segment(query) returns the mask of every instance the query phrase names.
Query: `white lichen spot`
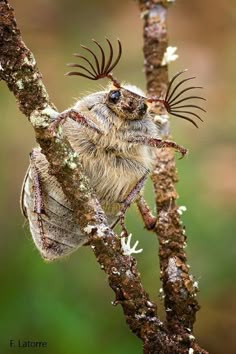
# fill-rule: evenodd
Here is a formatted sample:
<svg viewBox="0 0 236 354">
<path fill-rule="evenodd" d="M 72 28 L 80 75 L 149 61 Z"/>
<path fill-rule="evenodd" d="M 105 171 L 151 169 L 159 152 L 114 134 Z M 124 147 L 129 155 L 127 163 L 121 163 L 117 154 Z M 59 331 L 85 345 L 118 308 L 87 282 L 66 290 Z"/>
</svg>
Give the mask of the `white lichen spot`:
<svg viewBox="0 0 236 354">
<path fill-rule="evenodd" d="M 112 267 L 111 270 L 112 274 L 120 276 L 120 272 L 116 269 L 118 268 Z"/>
<path fill-rule="evenodd" d="M 33 55 L 31 53 L 30 58 L 28 58 L 27 55 L 24 59 L 23 63 L 27 65 L 33 66 L 36 65 L 36 61 Z"/>
<path fill-rule="evenodd" d="M 125 274 L 126 274 L 127 277 L 132 277 L 133 275 L 133 273 L 129 270 L 127 270 Z"/>
<path fill-rule="evenodd" d="M 48 119 L 45 118 L 45 115 L 42 115 L 40 111 L 36 110 L 37 111 L 32 112 L 30 116 L 30 121 L 32 125 L 36 128 L 47 128 L 49 125 Z"/>
<path fill-rule="evenodd" d="M 190 341 L 191 340 L 195 340 L 195 335 L 194 337 L 191 333 L 189 336 Z"/>
<path fill-rule="evenodd" d="M 151 308 L 155 307 L 155 306 L 151 301 L 147 301 L 146 304 L 147 306 Z"/>
<path fill-rule="evenodd" d="M 164 54 L 161 65 L 164 66 L 169 64 L 170 62 L 174 61 L 179 57 L 178 54 L 175 53 L 177 49 L 177 47 L 168 46 L 165 53 Z"/>
<path fill-rule="evenodd" d="M 42 110 L 41 113 L 41 114 L 46 116 L 52 120 L 53 121 L 58 117 L 59 113 L 55 110 L 53 109 L 49 106 L 48 106 Z"/>
<path fill-rule="evenodd" d="M 137 254 L 142 252 L 144 250 L 142 249 L 137 250 L 136 248 L 138 245 L 139 241 L 136 241 L 132 248 L 131 246 L 131 242 L 132 234 L 130 234 L 127 238 L 127 242 L 125 237 L 121 238 L 121 244 L 123 252 L 124 255 L 128 255 L 129 256 L 133 254 Z"/>
<path fill-rule="evenodd" d="M 194 353 L 194 349 L 193 348 L 189 348 L 188 354 L 193 354 Z"/>
<path fill-rule="evenodd" d="M 187 211 L 187 207 L 185 206 L 179 206 L 179 207 L 177 211 L 179 215 L 182 215 L 184 211 L 185 213 Z"/>
<path fill-rule="evenodd" d="M 3 69 L 1 62 L 0 64 L 0 71 L 4 71 L 4 67 Z"/>
<path fill-rule="evenodd" d="M 75 168 L 77 167 L 76 163 L 70 162 L 68 165 L 71 170 L 77 169 Z"/>
<path fill-rule="evenodd" d="M 193 286 L 195 289 L 199 289 L 199 286 L 198 281 L 194 281 Z"/>
<path fill-rule="evenodd" d="M 86 234 L 88 234 L 92 233 L 92 231 L 97 229 L 96 226 L 92 225 L 89 225 L 89 224 L 83 229 Z"/>
<path fill-rule="evenodd" d="M 166 308 L 166 312 L 171 312 L 173 310 L 170 308 Z"/>
<path fill-rule="evenodd" d="M 171 241 L 169 239 L 164 241 L 163 240 L 163 244 L 167 244 Z"/>
<path fill-rule="evenodd" d="M 60 124 L 57 129 L 57 136 L 60 137 L 62 136 L 62 130 L 63 132 L 62 127 Z M 60 142 L 60 139 L 59 140 Z"/>
<path fill-rule="evenodd" d="M 144 314 L 135 314 L 135 318 L 139 320 L 140 319 L 146 318 L 146 315 Z"/>
<path fill-rule="evenodd" d="M 36 71 L 33 75 L 33 79 L 36 80 L 39 78 L 39 75 Z"/>
<path fill-rule="evenodd" d="M 71 169 L 73 170 L 77 168 L 77 166 L 76 161 L 73 161 L 77 158 L 77 154 L 74 152 L 70 153 L 69 153 L 67 157 L 64 160 L 64 165 L 66 165 Z"/>
<path fill-rule="evenodd" d="M 159 290 L 159 294 L 163 294 L 163 288 L 160 288 Z"/>
<path fill-rule="evenodd" d="M 185 241 L 183 244 L 183 248 L 184 250 L 187 246 L 187 243 Z M 184 233 L 183 232 L 183 234 L 184 234 Z"/>
<path fill-rule="evenodd" d="M 17 88 L 20 90 L 22 90 L 24 87 L 22 79 L 19 79 L 16 83 Z"/>
<path fill-rule="evenodd" d="M 181 272 L 179 268 L 178 268 L 176 264 L 176 260 L 175 257 L 173 257 L 169 259 L 168 264 L 167 271 L 170 283 L 171 282 L 175 282 L 179 280 Z"/>
<path fill-rule="evenodd" d="M 82 193 L 83 192 L 87 190 L 87 189 L 86 185 L 82 182 L 80 182 L 79 189 Z"/>
<path fill-rule="evenodd" d="M 86 234 L 90 234 L 94 231 L 96 231 L 97 235 L 100 237 L 106 236 L 105 235 L 105 231 L 106 233 L 108 229 L 105 225 L 101 224 L 95 225 L 97 224 L 93 225 L 89 225 L 89 223 L 83 230 Z"/>
<path fill-rule="evenodd" d="M 30 120 L 32 124 L 35 128 L 47 128 L 51 122 L 55 120 L 58 116 L 58 112 L 56 111 L 48 105 L 42 110 L 36 110 L 31 113 Z"/>
<path fill-rule="evenodd" d="M 106 233 L 108 230 L 107 226 L 106 226 L 102 224 L 100 225 L 98 225 L 97 228 L 97 236 L 102 237 L 104 237 Z"/>
</svg>

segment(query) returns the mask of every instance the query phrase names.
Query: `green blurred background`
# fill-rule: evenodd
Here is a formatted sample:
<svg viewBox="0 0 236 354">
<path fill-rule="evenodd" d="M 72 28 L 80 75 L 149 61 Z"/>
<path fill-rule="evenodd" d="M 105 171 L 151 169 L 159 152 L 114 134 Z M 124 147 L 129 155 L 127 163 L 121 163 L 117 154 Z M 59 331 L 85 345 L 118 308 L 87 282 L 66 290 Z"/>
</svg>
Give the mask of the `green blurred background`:
<svg viewBox="0 0 236 354">
<path fill-rule="evenodd" d="M 197 76 L 197 83 L 204 86 L 208 112 L 198 131 L 188 122 L 172 117 L 172 130 L 175 141 L 189 148 L 189 157 L 178 162 L 180 181 L 177 186 L 180 196 L 179 204 L 188 206 L 183 217 L 188 237 L 188 261 L 200 288 L 199 298 L 202 308 L 197 317 L 195 332 L 201 345 L 214 354 L 236 353 L 236 284 L 235 266 L 236 250 L 235 224 L 236 212 L 236 144 L 235 140 L 236 118 L 235 88 L 236 34 L 236 5 L 234 1 L 214 0 L 198 1 L 180 0 L 169 10 L 169 27 L 170 45 L 177 46 L 180 57 L 170 68 L 171 73 L 187 67 L 190 73 Z M 0 106 L 1 112 L 0 167 L 1 232 L 0 275 L 1 282 L 0 303 L 0 354 L 24 352 L 30 353 L 71 354 L 119 354 L 142 353 L 141 342 L 128 330 L 120 307 L 110 305 L 115 296 L 107 284 L 105 273 L 100 270 L 89 247 L 84 247 L 65 260 L 51 264 L 44 263 L 33 245 L 30 234 L 19 209 L 19 199 L 22 181 L 28 164 L 28 154 L 35 144 L 33 131 L 26 119 L 19 111 L 14 97 L 1 82 Z M 72 60 L 71 54 L 79 49 L 79 43 L 88 44 L 92 37 L 103 43 L 105 35 L 113 40 L 119 36 L 123 45 L 123 57 L 115 73 L 118 78 L 145 88 L 145 81 L 142 66 L 142 24 L 137 4 L 130 0 L 115 1 L 35 0 L 31 2 L 12 0 L 24 39 L 35 55 L 49 93 L 60 111 L 74 103 L 76 97 L 99 89 L 102 85 L 79 78 L 64 77 L 66 63 Z M 157 253 L 157 242 L 154 236 L 144 231 L 135 207 L 129 211 L 128 225 L 144 250 L 137 258 L 144 285 L 154 301 L 163 307 L 158 293 L 160 289 Z M 48 349 L 9 349 L 9 339 L 48 341 Z M 150 204 L 154 205 L 150 183 L 145 191 Z"/>
</svg>

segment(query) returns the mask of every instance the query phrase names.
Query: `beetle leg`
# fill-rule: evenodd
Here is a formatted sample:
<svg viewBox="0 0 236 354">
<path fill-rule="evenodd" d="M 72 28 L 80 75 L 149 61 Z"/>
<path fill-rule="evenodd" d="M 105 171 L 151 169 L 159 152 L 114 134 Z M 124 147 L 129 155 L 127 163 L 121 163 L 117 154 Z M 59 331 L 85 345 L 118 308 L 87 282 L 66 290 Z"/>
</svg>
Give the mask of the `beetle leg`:
<svg viewBox="0 0 236 354">
<path fill-rule="evenodd" d="M 153 216 L 150 209 L 145 200 L 141 195 L 137 200 L 136 203 L 137 205 L 147 230 L 150 230 L 154 228 L 157 220 L 157 218 Z"/>
<path fill-rule="evenodd" d="M 127 237 L 128 235 L 127 228 L 126 230 L 124 219 L 125 221 L 125 213 L 132 203 L 137 197 L 143 187 L 147 177 L 149 170 L 141 177 L 141 178 L 132 189 L 124 200 L 121 202 L 122 206 L 117 216 L 118 217 L 116 221 L 112 224 L 111 228 L 113 229 L 118 223 L 120 223 L 122 230 L 121 236 L 123 237 Z"/>
<path fill-rule="evenodd" d="M 52 122 L 49 128 L 49 130 L 51 133 L 55 133 L 55 132 L 60 125 L 60 124 L 64 124 L 67 118 L 70 118 L 78 123 L 95 131 L 98 133 L 102 133 L 102 132 L 96 124 L 94 123 L 88 118 L 87 117 L 76 110 L 72 108 L 73 109 L 69 109 L 63 112 L 58 114 L 57 118 Z"/>
</svg>

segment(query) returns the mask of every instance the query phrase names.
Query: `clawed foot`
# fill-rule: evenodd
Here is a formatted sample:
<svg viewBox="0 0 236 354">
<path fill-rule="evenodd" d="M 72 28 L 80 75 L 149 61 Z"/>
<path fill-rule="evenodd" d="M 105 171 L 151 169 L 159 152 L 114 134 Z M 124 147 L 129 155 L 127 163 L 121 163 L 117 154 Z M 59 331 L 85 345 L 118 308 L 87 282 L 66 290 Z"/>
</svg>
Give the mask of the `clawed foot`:
<svg viewBox="0 0 236 354">
<path fill-rule="evenodd" d="M 137 199 L 136 203 L 145 224 L 145 226 L 147 230 L 153 230 L 157 222 L 157 217 L 153 215 L 148 205 L 142 195 Z"/>
<path fill-rule="evenodd" d="M 59 114 L 57 118 L 51 123 L 48 129 L 51 134 L 56 135 L 56 131 L 58 130 L 59 126 L 64 124 L 66 120 L 66 116 L 63 116 Z"/>
<path fill-rule="evenodd" d="M 120 225 L 122 230 L 120 236 L 122 238 L 124 238 L 128 236 L 129 234 L 126 228 L 125 223 L 125 213 L 127 209 L 127 207 L 125 208 L 126 207 L 122 208 L 118 214 L 117 213 L 117 218 L 115 222 L 111 225 L 111 229 L 114 229 L 117 224 L 120 223 Z"/>
<path fill-rule="evenodd" d="M 179 158 L 179 160 L 183 159 L 188 153 L 188 149 L 185 148 L 181 146 L 180 145 L 178 151 L 181 155 Z"/>
</svg>

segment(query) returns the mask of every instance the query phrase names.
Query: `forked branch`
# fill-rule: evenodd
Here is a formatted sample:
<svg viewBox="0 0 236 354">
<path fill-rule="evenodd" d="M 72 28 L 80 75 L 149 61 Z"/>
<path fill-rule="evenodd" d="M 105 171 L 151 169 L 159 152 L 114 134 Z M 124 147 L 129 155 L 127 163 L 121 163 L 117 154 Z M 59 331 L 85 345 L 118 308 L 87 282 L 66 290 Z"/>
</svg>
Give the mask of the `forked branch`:
<svg viewBox="0 0 236 354">
<path fill-rule="evenodd" d="M 34 57 L 23 41 L 14 16 L 14 11 L 7 0 L 0 0 L 0 60 L 1 66 L 0 79 L 4 80 L 17 99 L 21 111 L 28 117 L 35 131 L 36 138 L 49 163 L 52 172 L 56 177 L 73 208 L 75 217 L 82 230 L 90 237 L 90 244 L 100 266 L 107 274 L 109 284 L 115 294 L 116 299 L 114 303 L 122 306 L 126 321 L 132 332 L 144 342 L 152 341 L 153 333 L 156 337 L 155 350 L 167 345 L 171 340 L 164 330 L 163 325 L 158 318 L 156 312 L 156 305 L 152 303 L 148 295 L 143 288 L 135 260 L 132 256 L 123 254 L 120 240 L 109 227 L 103 212 L 96 197 L 91 190 L 78 158 L 73 157 L 73 170 L 65 162 L 75 154 L 66 138 L 55 136 L 48 128 L 58 115 L 53 104 L 51 103 L 45 87 L 41 80 L 41 75 L 36 65 Z"/>
<path fill-rule="evenodd" d="M 151 302 L 148 295 L 143 288 L 137 268 L 135 259 L 129 255 L 124 255 L 121 246 L 120 239 L 110 230 L 103 212 L 96 197 L 91 190 L 88 181 L 83 172 L 83 168 L 71 147 L 66 137 L 58 137 L 48 128 L 59 115 L 50 100 L 45 87 L 42 82 L 40 73 L 36 65 L 34 57 L 22 40 L 20 31 L 17 26 L 13 10 L 9 4 L 8 0 L 0 0 L 0 61 L 1 65 L 0 78 L 4 80 L 17 99 L 21 111 L 28 117 L 35 131 L 36 139 L 48 161 L 52 172 L 56 177 L 73 208 L 76 219 L 82 230 L 90 236 L 90 244 L 101 267 L 107 274 L 110 287 L 114 290 L 116 299 L 115 303 L 121 305 L 128 325 L 133 333 L 143 340 L 144 346 L 144 353 L 176 354 L 189 352 L 190 345 L 198 353 L 207 353 L 195 343 L 181 326 L 182 330 L 176 333 L 173 327 L 162 324 L 157 316 L 156 305 Z M 101 48 L 102 66 L 97 65 L 95 57 L 95 67 L 91 64 L 91 73 L 85 70 L 92 78 L 98 75 L 109 75 L 114 65 L 111 53 L 106 63 Z M 73 169 L 64 162 L 73 156 Z M 186 312 L 184 307 L 180 309 L 179 318 Z M 161 260 L 161 266 L 165 265 L 165 260 Z M 180 266 L 176 257 L 176 267 Z M 189 323 L 187 313 L 185 323 Z M 173 305 L 174 314 L 178 315 Z M 169 299 L 171 295 L 165 290 Z M 189 301 L 189 306 L 195 303 Z M 173 328 L 171 332 L 168 327 Z M 178 323 L 177 319 L 173 324 Z M 119 58 L 119 53 L 115 63 Z"/>
</svg>

